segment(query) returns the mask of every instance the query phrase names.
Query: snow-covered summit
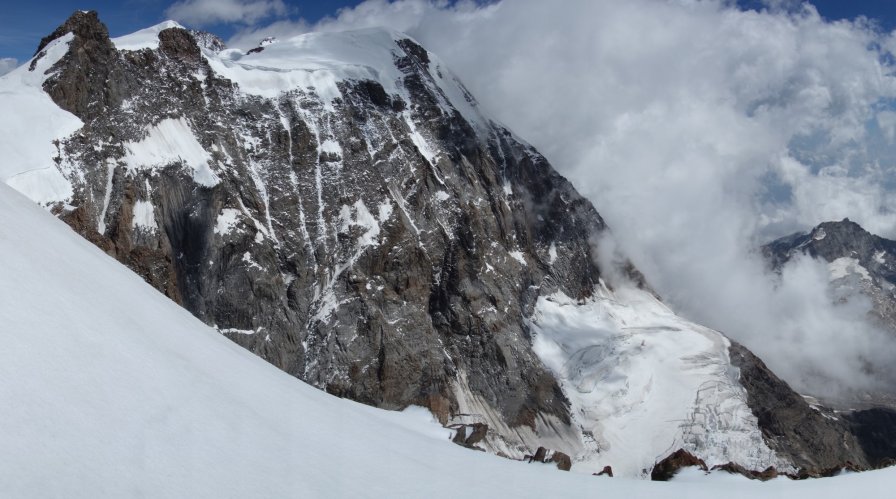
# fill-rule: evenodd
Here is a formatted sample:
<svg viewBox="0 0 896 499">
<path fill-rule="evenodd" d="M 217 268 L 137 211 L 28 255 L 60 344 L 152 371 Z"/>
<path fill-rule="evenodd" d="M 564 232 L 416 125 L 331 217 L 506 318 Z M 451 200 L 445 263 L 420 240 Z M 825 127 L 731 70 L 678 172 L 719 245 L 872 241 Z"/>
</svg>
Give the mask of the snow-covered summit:
<svg viewBox="0 0 896 499">
<path fill-rule="evenodd" d="M 407 75 L 396 63 L 396 59 L 405 56 L 406 50 L 416 51 L 435 86 L 435 95 L 441 100 L 440 105 L 444 111 L 450 113 L 457 109 L 467 121 L 481 129 L 489 123 L 476 102 L 456 76 L 433 54 L 428 52 L 408 35 L 387 28 L 366 28 L 348 31 L 307 33 L 261 45 L 262 50 L 250 53 L 237 49 L 227 49 L 218 54 L 204 53 L 215 72 L 237 83 L 244 92 L 265 97 L 274 97 L 285 91 L 301 88 L 311 88 L 328 103 L 342 95 L 338 87 L 339 82 L 371 80 L 380 83 L 388 95 L 397 95 L 409 103 L 412 99 L 402 81 Z"/>
<path fill-rule="evenodd" d="M 148 28 L 142 29 L 133 33 L 110 39 L 116 48 L 120 50 L 134 51 L 144 49 L 157 49 L 159 45 L 159 33 L 165 29 L 176 28 L 185 28 L 174 20 L 167 20 Z"/>
</svg>

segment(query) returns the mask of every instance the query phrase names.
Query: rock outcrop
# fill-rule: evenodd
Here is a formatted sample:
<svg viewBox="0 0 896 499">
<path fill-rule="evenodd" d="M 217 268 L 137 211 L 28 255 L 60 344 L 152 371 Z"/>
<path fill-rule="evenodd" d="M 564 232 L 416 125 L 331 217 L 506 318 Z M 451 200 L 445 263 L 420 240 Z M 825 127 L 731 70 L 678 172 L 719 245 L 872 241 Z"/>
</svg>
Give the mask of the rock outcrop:
<svg viewBox="0 0 896 499">
<path fill-rule="evenodd" d="M 695 467 L 705 472 L 709 471 L 705 462 L 701 459 L 682 449 L 679 449 L 657 463 L 651 471 L 651 480 L 656 481 L 669 481 L 683 468 Z"/>
</svg>

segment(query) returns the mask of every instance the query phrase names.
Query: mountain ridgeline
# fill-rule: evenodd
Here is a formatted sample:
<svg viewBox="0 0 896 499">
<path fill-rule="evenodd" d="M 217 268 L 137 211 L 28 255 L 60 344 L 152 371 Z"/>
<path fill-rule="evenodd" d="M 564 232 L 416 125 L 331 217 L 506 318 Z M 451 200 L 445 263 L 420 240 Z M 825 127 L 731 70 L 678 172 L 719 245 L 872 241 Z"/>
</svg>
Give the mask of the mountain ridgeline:
<svg viewBox="0 0 896 499">
<path fill-rule="evenodd" d="M 95 12 L 77 12 L 41 43 L 29 69 L 38 72 L 49 63 L 41 88 L 57 106 L 80 119 L 82 128 L 55 141 L 54 167 L 65 180 L 68 195 L 43 203 L 69 226 L 206 323 L 284 371 L 330 393 L 386 409 L 426 406 L 444 425 L 486 423 L 489 428 L 481 446 L 517 458 L 541 445 L 573 453 L 573 460 L 599 454 L 607 446 L 576 422 L 587 418 L 533 348 L 533 319 L 540 298 L 563 295 L 578 303 L 606 301 L 611 288 L 597 262 L 594 240 L 608 229 L 598 213 L 535 149 L 486 116 L 466 89 L 436 57 L 404 34 L 379 29 L 302 35 L 298 41 L 268 42 L 249 53 L 228 49 L 213 35 L 189 31 L 171 22 L 113 41 Z M 866 445 L 862 438 L 880 425 L 881 417 L 854 424 L 809 406 L 748 350 L 703 327 L 701 333 L 724 348 L 706 364 L 718 366 L 736 403 L 747 406 L 748 418 L 733 423 L 721 417 L 723 434 L 755 433 L 770 449 L 761 462 L 813 473 L 850 463 L 861 468 L 873 467 L 896 452 Z M 688 441 L 692 452 L 727 456 L 722 437 Z M 622 271 L 643 287 L 643 277 L 628 263 Z M 642 331 L 675 334 L 680 329 L 649 326 Z M 62 45 L 68 46 L 58 60 L 42 61 Z M 662 458 L 660 447 L 645 462 Z M 700 395 L 685 393 L 687 405 Z"/>
</svg>

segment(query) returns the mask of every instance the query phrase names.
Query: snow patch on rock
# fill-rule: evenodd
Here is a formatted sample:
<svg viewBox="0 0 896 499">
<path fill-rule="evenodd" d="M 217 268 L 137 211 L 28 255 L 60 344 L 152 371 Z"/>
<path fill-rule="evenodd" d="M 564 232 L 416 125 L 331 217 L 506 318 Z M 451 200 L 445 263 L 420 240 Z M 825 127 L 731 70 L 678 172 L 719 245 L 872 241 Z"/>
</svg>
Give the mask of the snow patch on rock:
<svg viewBox="0 0 896 499">
<path fill-rule="evenodd" d="M 230 233 L 236 226 L 239 222 L 241 211 L 237 209 L 229 208 L 224 208 L 216 219 L 216 223 L 214 229 L 214 233 L 222 236 Z"/>
<path fill-rule="evenodd" d="M 158 229 L 155 218 L 154 207 L 151 202 L 143 200 L 137 200 L 134 205 L 133 210 L 132 227 L 136 229 L 154 230 Z"/>
<path fill-rule="evenodd" d="M 517 261 L 524 266 L 528 266 L 524 255 L 522 251 L 516 250 L 514 251 L 509 252 L 509 254 L 513 259 Z"/>
<path fill-rule="evenodd" d="M 128 142 L 124 144 L 126 152 L 122 159 L 129 171 L 154 170 L 173 164 L 181 163 L 189 167 L 192 171 L 192 176 L 197 183 L 209 187 L 216 185 L 220 180 L 210 167 L 211 156 L 198 141 L 184 117 L 174 119 L 170 118 L 164 120 L 147 130 L 146 136 L 142 140 L 135 142 Z"/>
<path fill-rule="evenodd" d="M 842 257 L 836 259 L 828 264 L 828 268 L 830 275 L 830 280 L 833 281 L 855 274 L 860 276 L 863 280 L 872 280 L 872 279 L 869 273 L 860 263 L 857 259 L 848 257 Z"/>
</svg>

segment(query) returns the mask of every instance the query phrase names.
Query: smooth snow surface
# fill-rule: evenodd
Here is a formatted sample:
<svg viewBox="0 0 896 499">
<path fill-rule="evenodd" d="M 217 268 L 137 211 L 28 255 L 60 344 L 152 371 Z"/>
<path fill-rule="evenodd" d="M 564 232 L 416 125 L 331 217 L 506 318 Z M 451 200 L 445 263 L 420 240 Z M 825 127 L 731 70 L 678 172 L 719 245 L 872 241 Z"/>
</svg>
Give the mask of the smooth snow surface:
<svg viewBox="0 0 896 499">
<path fill-rule="evenodd" d="M 679 318 L 647 291 L 621 285 L 614 292 L 602 286 L 591 300 L 580 304 L 560 293 L 538 299 L 532 322 L 535 334 L 533 349 L 549 369 L 555 373 L 571 403 L 573 415 L 585 436 L 586 451 L 578 456 L 574 469 L 597 470 L 610 464 L 618 476 L 646 477 L 655 463 L 681 447 L 694 452 L 710 466 L 734 461 L 750 469 L 762 470 L 772 465 L 779 469 L 789 469 L 764 442 L 757 421 L 746 403 L 746 391 L 738 382 L 739 370 L 731 365 L 728 356 L 729 341 L 722 334 Z"/>
<path fill-rule="evenodd" d="M 34 201 L 44 204 L 68 200 L 72 194 L 71 184 L 66 179 L 54 159 L 59 154 L 53 141 L 70 135 L 82 126 L 82 122 L 72 114 L 59 108 L 43 90 L 42 85 L 47 77 L 46 73 L 66 52 L 74 35 L 68 34 L 48 44 L 45 55 L 38 60 L 33 71 L 29 71 L 31 60 L 0 78 L 0 165 L 0 181 L 11 185 Z"/>
<path fill-rule="evenodd" d="M 174 21 L 169 20 L 153 26 L 124 36 L 110 39 L 118 50 L 123 50 L 134 51 L 144 49 L 157 49 L 159 45 L 159 41 L 158 34 L 165 29 L 174 28 L 183 28 L 183 26 Z"/>
<path fill-rule="evenodd" d="M 896 485 L 896 469 L 806 482 L 775 481 L 764 484 L 718 474 L 707 477 L 685 475 L 680 483 L 656 483 L 619 478 L 607 479 L 512 461 L 455 446 L 423 409 L 391 413 L 333 397 L 291 378 L 201 323 L 53 217 L 6 186 L 0 185 L 0 256 L 5 264 L 0 285 L 0 321 L 3 338 L 0 360 L 0 497 L 236 497 L 466 497 L 625 497 L 629 499 L 664 497 L 718 498 L 773 497 L 804 498 L 887 497 Z"/>
</svg>

